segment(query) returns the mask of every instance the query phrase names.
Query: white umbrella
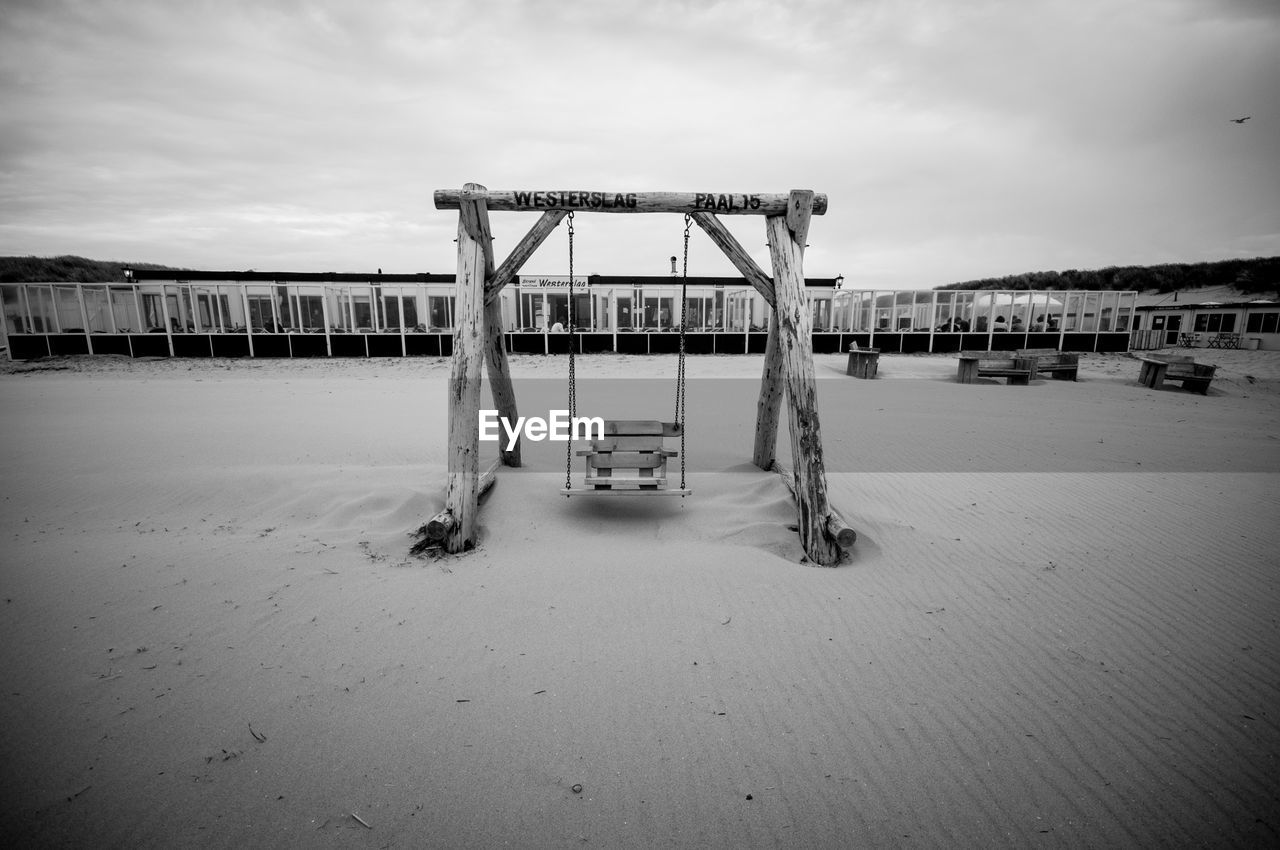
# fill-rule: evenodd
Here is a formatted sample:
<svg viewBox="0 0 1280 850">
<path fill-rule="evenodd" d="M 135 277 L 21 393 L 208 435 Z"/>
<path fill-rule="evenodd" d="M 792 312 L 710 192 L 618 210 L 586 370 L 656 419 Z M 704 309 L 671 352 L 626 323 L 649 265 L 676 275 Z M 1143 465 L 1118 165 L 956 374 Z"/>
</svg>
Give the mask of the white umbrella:
<svg viewBox="0 0 1280 850">
<path fill-rule="evenodd" d="M 1010 293 L 1000 292 L 998 293 L 985 293 L 975 298 L 973 302 L 975 310 L 985 310 L 990 308 L 993 304 L 996 306 L 1006 306 L 1014 303 L 1014 298 Z"/>
<path fill-rule="evenodd" d="M 1016 305 L 1032 304 L 1037 307 L 1042 308 L 1058 308 L 1062 307 L 1062 302 L 1050 296 L 1027 293 L 1013 297 L 1012 303 Z"/>
</svg>

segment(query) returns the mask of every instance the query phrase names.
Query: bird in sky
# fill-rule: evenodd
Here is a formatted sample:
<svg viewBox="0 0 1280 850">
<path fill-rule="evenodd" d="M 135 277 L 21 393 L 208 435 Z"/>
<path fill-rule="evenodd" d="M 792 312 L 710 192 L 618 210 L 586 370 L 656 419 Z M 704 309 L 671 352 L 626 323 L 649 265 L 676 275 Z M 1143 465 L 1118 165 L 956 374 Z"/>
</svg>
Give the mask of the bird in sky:
<svg viewBox="0 0 1280 850">
<path fill-rule="evenodd" d="M 1244 116 L 1246 117 L 1230 119 L 1231 123 L 1242 124 L 1249 120 L 1250 120 L 1251 116 Z"/>
</svg>

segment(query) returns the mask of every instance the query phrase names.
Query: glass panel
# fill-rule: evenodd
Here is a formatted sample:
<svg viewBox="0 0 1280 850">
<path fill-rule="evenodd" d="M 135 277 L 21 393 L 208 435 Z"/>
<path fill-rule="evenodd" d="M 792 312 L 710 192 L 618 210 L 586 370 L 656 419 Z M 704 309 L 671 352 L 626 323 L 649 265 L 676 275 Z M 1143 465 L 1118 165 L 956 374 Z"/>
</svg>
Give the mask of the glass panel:
<svg viewBox="0 0 1280 850">
<path fill-rule="evenodd" d="M 633 300 L 630 290 L 626 290 L 626 294 L 621 294 L 616 297 L 617 324 L 620 330 L 633 330 L 636 326 L 638 316 L 633 309 Z"/>
<path fill-rule="evenodd" d="M 1033 323 L 1033 315 L 1031 311 L 1031 305 L 1034 295 L 1029 292 L 1011 294 L 1011 300 L 1008 308 L 1009 312 L 1008 320 L 1010 333 L 1026 333 Z"/>
<path fill-rule="evenodd" d="M 62 333 L 84 332 L 84 319 L 82 314 L 78 288 L 67 286 L 54 286 L 54 293 L 58 324 Z"/>
<path fill-rule="evenodd" d="M 737 332 L 744 332 L 752 329 L 754 318 L 753 300 L 750 292 L 743 290 L 726 292 L 725 297 L 727 308 L 727 330 Z"/>
<path fill-rule="evenodd" d="M 975 312 L 974 301 L 976 293 L 972 291 L 956 291 L 952 315 L 955 327 L 964 332 L 972 330 L 975 319 Z"/>
<path fill-rule="evenodd" d="M 1010 325 L 1010 317 L 1013 306 L 1013 294 L 1005 291 L 994 291 L 987 294 L 989 297 L 986 303 L 990 308 L 984 311 L 986 317 L 990 322 L 990 327 L 993 332 L 1008 332 Z"/>
<path fill-rule="evenodd" d="M 688 330 L 693 331 L 707 331 L 714 330 L 716 326 L 715 294 L 704 292 L 696 295 L 690 294 L 688 301 Z"/>
<path fill-rule="evenodd" d="M 1060 298 L 1046 292 L 1040 291 L 1025 294 L 1026 304 L 1025 312 L 1021 314 L 1028 329 L 1032 332 L 1043 332 L 1055 330 L 1058 320 L 1056 316 L 1061 312 L 1063 304 Z"/>
<path fill-rule="evenodd" d="M 243 287 L 231 284 L 215 286 L 212 290 L 215 307 L 215 320 L 217 328 L 224 333 L 245 333 L 246 325 L 244 308 Z"/>
<path fill-rule="evenodd" d="M 873 291 L 864 291 L 859 294 L 859 302 L 856 309 L 855 324 L 853 330 L 861 332 L 871 332 L 875 326 L 875 308 L 876 296 Z"/>
<path fill-rule="evenodd" d="M 989 332 L 997 315 L 998 293 L 990 291 L 975 293 L 973 304 L 973 315 L 972 330 L 976 332 Z"/>
<path fill-rule="evenodd" d="M 143 326 L 139 309 L 137 294 L 133 287 L 114 286 L 109 289 L 110 305 L 116 331 L 123 333 L 139 332 Z"/>
<path fill-rule="evenodd" d="M 164 288 L 166 305 L 168 312 L 170 328 L 173 333 L 194 332 L 195 328 L 192 312 L 192 306 L 189 287 L 185 285 L 166 285 Z"/>
<path fill-rule="evenodd" d="M 398 332 L 412 329 L 417 323 L 416 314 L 416 306 L 411 291 L 404 287 L 396 286 L 383 286 L 381 290 L 381 298 L 380 307 L 382 319 L 382 326 L 385 331 Z"/>
<path fill-rule="evenodd" d="M 138 291 L 138 296 L 141 302 L 142 316 L 142 326 L 148 332 L 164 332 L 166 324 L 163 307 L 163 289 L 158 286 L 139 286 Z"/>
<path fill-rule="evenodd" d="M 95 333 L 102 333 L 114 330 L 111 319 L 109 303 L 105 286 L 83 286 L 81 290 L 89 331 Z"/>
<path fill-rule="evenodd" d="M 368 332 L 374 330 L 375 315 L 372 291 L 371 287 L 354 286 L 349 289 L 349 304 L 354 330 L 361 332 Z"/>
<path fill-rule="evenodd" d="M 59 330 L 54 303 L 52 286 L 28 286 L 26 290 L 29 304 L 33 332 L 40 333 L 53 333 Z"/>
<path fill-rule="evenodd" d="M 914 304 L 911 317 L 911 326 L 914 331 L 928 332 L 931 328 L 931 317 L 934 293 L 926 290 L 919 290 L 914 292 L 913 302 Z"/>
<path fill-rule="evenodd" d="M 644 313 L 643 317 L 644 327 L 653 330 L 669 330 L 674 327 L 675 319 L 674 311 L 676 306 L 677 298 L 670 290 L 662 289 L 645 289 L 642 302 Z"/>
<path fill-rule="evenodd" d="M 1118 294 L 1117 309 L 1114 329 L 1118 331 L 1128 331 L 1131 327 L 1133 322 L 1136 294 L 1131 292 L 1122 292 Z"/>
<path fill-rule="evenodd" d="M 949 291 L 938 291 L 936 295 L 936 304 L 934 310 L 933 326 L 936 331 L 945 332 L 956 332 L 960 330 L 959 318 L 955 311 L 955 292 Z"/>
<path fill-rule="evenodd" d="M 526 331 L 540 331 L 549 327 L 546 318 L 546 309 L 542 292 L 522 292 L 520 298 L 521 309 L 520 322 L 522 329 Z M 442 297 L 429 297 L 430 325 L 433 330 L 444 327 L 447 307 Z"/>
<path fill-rule="evenodd" d="M 609 305 L 609 295 L 597 292 L 593 297 L 594 305 L 593 303 L 594 314 L 596 318 L 596 329 L 604 331 L 608 331 L 613 329 L 614 325 Z"/>
<path fill-rule="evenodd" d="M 1084 302 L 1083 293 L 1077 292 L 1070 292 L 1067 297 L 1062 318 L 1062 330 L 1070 332 L 1080 330 Z"/>
<path fill-rule="evenodd" d="M 1098 328 L 1099 332 L 1109 332 L 1115 327 L 1116 319 L 1117 292 L 1102 292 L 1099 297 Z"/>
<path fill-rule="evenodd" d="M 6 333 L 11 334 L 30 333 L 30 326 L 24 288 L 20 285 L 6 285 L 0 287 L 0 294 L 2 292 L 5 327 Z"/>
<path fill-rule="evenodd" d="M 248 307 L 248 323 L 251 330 L 256 333 L 276 333 L 282 331 L 283 327 L 277 319 L 275 309 L 275 296 L 271 287 L 260 285 L 250 285 L 245 287 L 245 296 Z"/>
<path fill-rule="evenodd" d="M 205 286 L 193 286 L 189 288 L 192 305 L 192 318 L 194 331 L 203 333 L 223 331 L 220 317 L 220 306 L 217 302 L 217 296 L 216 289 Z"/>
<path fill-rule="evenodd" d="M 893 329 L 892 317 L 893 293 L 889 292 L 878 292 L 875 297 L 874 328 L 878 331 L 889 331 Z"/>
<path fill-rule="evenodd" d="M 383 286 L 381 296 L 381 313 L 383 320 L 383 329 L 387 331 L 400 331 L 404 329 L 401 313 L 401 298 L 398 292 L 394 294 L 388 294 L 388 288 Z"/>
<path fill-rule="evenodd" d="M 324 287 L 305 287 L 299 286 L 293 288 L 292 305 L 292 312 L 295 318 L 296 326 L 300 331 L 308 333 L 321 333 L 325 332 Z"/>
<path fill-rule="evenodd" d="M 1083 312 L 1079 326 L 1079 330 L 1083 332 L 1096 332 L 1098 328 L 1101 299 L 1100 294 L 1095 292 L 1084 293 L 1083 302 Z"/>
</svg>

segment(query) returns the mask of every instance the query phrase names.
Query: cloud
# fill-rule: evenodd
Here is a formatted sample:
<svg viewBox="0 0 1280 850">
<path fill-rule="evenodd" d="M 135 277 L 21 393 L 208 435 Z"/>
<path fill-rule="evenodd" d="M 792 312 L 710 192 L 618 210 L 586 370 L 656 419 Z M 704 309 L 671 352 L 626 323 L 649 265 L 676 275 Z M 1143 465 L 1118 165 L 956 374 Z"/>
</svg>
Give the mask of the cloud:
<svg viewBox="0 0 1280 850">
<path fill-rule="evenodd" d="M 1280 169 L 1269 146 L 1278 118 L 1265 112 L 1280 85 L 1280 18 L 1273 4 L 1193 0 L 985 2 L 809 0 L 805 2 L 476 2 L 62 2 L 14 3 L 0 22 L 0 94 L 10 117 L 0 141 L 0 253 L 73 253 L 189 266 L 342 270 L 451 271 L 456 217 L 432 207 L 431 191 L 478 180 L 493 188 L 565 186 L 613 190 L 774 191 L 809 187 L 829 194 L 832 210 L 813 225 L 806 271 L 876 286 L 920 286 L 1035 269 L 1205 259 L 1280 252 Z M 582 267 L 601 273 L 665 273 L 684 225 L 667 216 L 590 216 L 578 222 Z M 533 222 L 527 215 L 494 216 L 498 253 L 510 248 Z M 764 267 L 768 265 L 761 221 L 726 222 Z M 562 273 L 562 233 L 529 262 L 532 272 Z M 731 273 L 713 247 L 694 244 L 695 273 Z M 1243 127 L 1226 119 L 1253 113 Z"/>
</svg>

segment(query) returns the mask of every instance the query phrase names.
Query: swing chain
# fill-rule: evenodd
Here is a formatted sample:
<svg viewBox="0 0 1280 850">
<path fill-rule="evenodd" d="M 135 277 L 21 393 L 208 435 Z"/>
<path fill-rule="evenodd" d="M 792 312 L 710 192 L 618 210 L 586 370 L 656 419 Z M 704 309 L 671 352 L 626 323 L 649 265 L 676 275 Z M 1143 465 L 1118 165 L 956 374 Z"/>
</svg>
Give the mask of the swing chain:
<svg viewBox="0 0 1280 850">
<path fill-rule="evenodd" d="M 691 227 L 693 223 L 692 215 L 685 213 L 685 225 L 683 235 L 683 255 L 681 297 L 681 312 L 679 340 L 676 409 L 676 418 L 680 431 L 680 463 L 681 469 L 680 490 L 686 489 L 686 453 L 685 414 L 686 394 L 685 390 L 686 376 L 686 342 L 685 337 L 687 321 L 688 256 Z"/>
<path fill-rule="evenodd" d="M 568 303 L 567 314 L 569 350 L 569 381 L 568 400 L 570 423 L 576 418 L 576 383 L 574 321 L 573 311 L 574 303 L 574 212 L 570 211 L 567 216 L 569 281 L 568 288 Z M 565 490 L 572 489 L 572 459 L 573 455 L 572 428 L 570 428 L 570 438 L 566 443 L 566 469 Z"/>
</svg>

